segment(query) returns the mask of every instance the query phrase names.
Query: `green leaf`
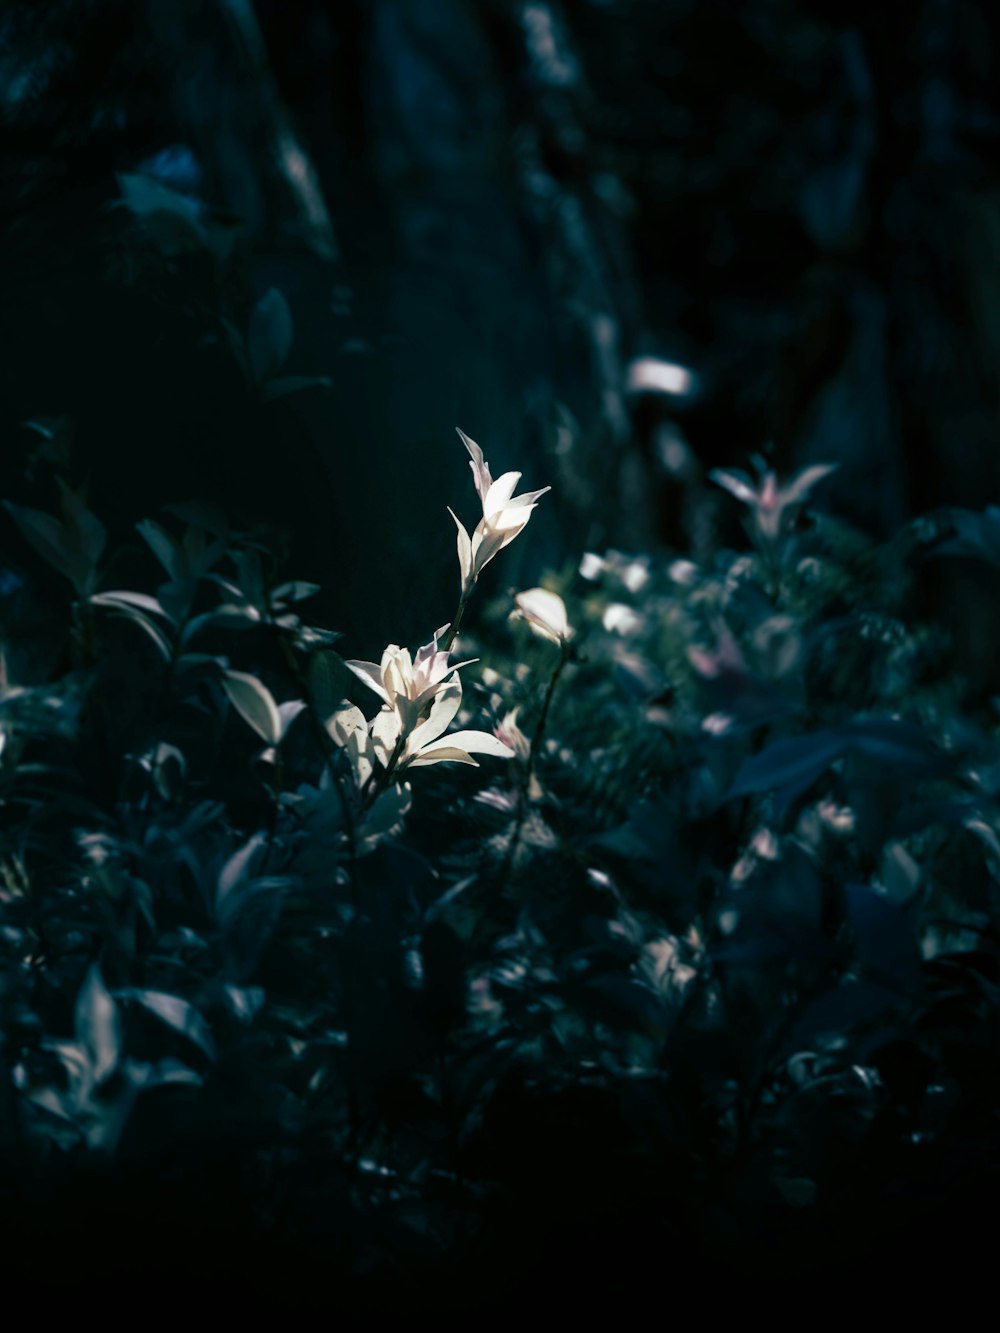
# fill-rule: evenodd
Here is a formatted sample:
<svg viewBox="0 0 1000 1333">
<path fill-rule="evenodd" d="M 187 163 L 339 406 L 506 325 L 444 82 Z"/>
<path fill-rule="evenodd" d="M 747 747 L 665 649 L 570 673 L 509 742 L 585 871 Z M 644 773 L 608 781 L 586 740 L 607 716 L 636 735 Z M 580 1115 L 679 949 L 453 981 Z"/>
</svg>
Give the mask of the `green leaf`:
<svg viewBox="0 0 1000 1333">
<path fill-rule="evenodd" d="M 231 702 L 243 718 L 267 744 L 276 746 L 280 742 L 282 729 L 281 717 L 274 698 L 260 680 L 249 674 L 228 669 L 223 675 L 223 683 Z"/>
<path fill-rule="evenodd" d="M 251 317 L 248 333 L 248 350 L 255 378 L 259 384 L 264 385 L 278 372 L 287 359 L 291 344 L 293 328 L 290 311 L 282 293 L 275 288 L 271 288 L 256 305 Z"/>
<path fill-rule="evenodd" d="M 874 762 L 883 780 L 891 780 L 901 772 L 913 777 L 929 777 L 941 774 L 949 767 L 948 758 L 931 740 L 922 729 L 910 723 L 895 719 L 870 718 L 854 720 L 845 726 L 842 732 L 852 752 Z"/>
<path fill-rule="evenodd" d="M 165 1024 L 185 1037 L 196 1045 L 211 1059 L 215 1058 L 216 1050 L 211 1031 L 202 1014 L 184 999 L 164 992 L 142 989 L 126 991 L 125 996 L 155 1015 Z"/>
<path fill-rule="evenodd" d="M 70 535 L 62 523 L 51 515 L 9 502 L 4 502 L 5 507 L 21 534 L 39 556 L 70 581 L 78 592 L 82 591 L 89 571 L 88 562 L 77 552 L 73 550 Z"/>
<path fill-rule="evenodd" d="M 176 580 L 182 578 L 185 573 L 179 545 L 160 525 L 151 520 L 143 520 L 136 525 L 139 533 L 163 566 L 170 578 Z"/>
<path fill-rule="evenodd" d="M 72 532 L 77 550 L 85 557 L 91 568 L 96 567 L 106 546 L 107 533 L 103 524 L 87 506 L 78 494 L 59 477 L 58 482 L 68 532 Z"/>
<path fill-rule="evenodd" d="M 156 602 L 151 598 L 146 598 L 141 594 L 109 594 L 95 594 L 90 600 L 94 604 L 106 607 L 134 623 L 143 630 L 152 641 L 165 661 L 169 661 L 172 651 L 170 641 L 159 625 L 134 603 L 133 599 L 143 598 L 147 602 Z M 160 607 L 160 614 L 164 614 Z"/>
<path fill-rule="evenodd" d="M 334 713 L 344 698 L 348 696 L 354 685 L 355 678 L 338 653 L 332 650 L 322 650 L 314 653 L 308 660 L 308 682 L 310 694 L 320 718 L 328 718 Z"/>
<path fill-rule="evenodd" d="M 209 502 L 195 500 L 180 502 L 165 506 L 165 511 L 196 528 L 202 529 L 214 536 L 224 538 L 229 536 L 229 523 L 225 513 L 221 508 Z"/>
<path fill-rule="evenodd" d="M 94 1084 L 101 1084 L 117 1067 L 122 1051 L 121 1021 L 119 1009 L 104 983 L 98 966 L 95 962 L 89 969 L 77 998 L 75 1009 L 75 1029 L 78 1042 L 86 1051 Z"/>
<path fill-rule="evenodd" d="M 121 203 L 137 217 L 166 211 L 175 213 L 196 225 L 200 206 L 198 202 L 171 189 L 155 179 L 142 175 L 119 173 L 117 179 L 122 195 Z"/>
<path fill-rule="evenodd" d="M 114 607 L 120 607 L 125 606 L 139 609 L 169 618 L 163 607 L 156 598 L 146 594 L 128 591 L 110 591 L 94 594 L 90 599 L 93 604 Z"/>
<path fill-rule="evenodd" d="M 277 707 L 281 722 L 281 738 L 283 740 L 294 721 L 307 706 L 303 701 L 296 700 L 283 703 Z"/>
<path fill-rule="evenodd" d="M 303 581 L 290 581 L 282 584 L 275 589 L 272 595 L 273 602 L 298 602 L 312 597 L 321 590 L 321 585 Z"/>
<path fill-rule="evenodd" d="M 738 774 L 728 794 L 731 798 L 781 789 L 787 801 L 807 790 L 844 752 L 844 740 L 833 731 L 820 731 L 815 733 L 775 742 L 745 762 Z"/>
<path fill-rule="evenodd" d="M 207 243 L 207 235 L 199 219 L 200 203 L 172 190 L 156 180 L 139 175 L 119 174 L 117 178 L 123 196 L 120 202 L 131 212 L 164 254 L 169 256 L 203 249 Z"/>
<path fill-rule="evenodd" d="M 181 641 L 186 644 L 206 628 L 241 630 L 250 629 L 262 620 L 259 613 L 254 607 L 224 604 L 213 610 L 194 617 L 185 628 Z"/>
<path fill-rule="evenodd" d="M 216 912 L 220 910 L 225 900 L 242 881 L 250 876 L 251 870 L 255 865 L 266 843 L 266 834 L 259 832 L 251 837 L 244 845 L 226 861 L 219 875 L 215 900 Z"/>
</svg>

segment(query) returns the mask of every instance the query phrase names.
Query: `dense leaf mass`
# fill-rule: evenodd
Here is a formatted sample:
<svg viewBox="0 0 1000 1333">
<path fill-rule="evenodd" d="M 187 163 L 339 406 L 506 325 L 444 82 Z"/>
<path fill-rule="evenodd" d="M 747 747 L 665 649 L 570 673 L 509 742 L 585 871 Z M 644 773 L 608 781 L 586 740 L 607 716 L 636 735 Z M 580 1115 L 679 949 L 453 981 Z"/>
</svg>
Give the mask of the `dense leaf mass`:
<svg viewBox="0 0 1000 1333">
<path fill-rule="evenodd" d="M 11 1278 L 88 1317 L 141 1278 L 146 1308 L 202 1315 L 244 1297 L 259 1311 L 650 1317 L 815 1309 L 881 1284 L 904 1300 L 941 1276 L 965 1293 L 991 1272 L 1000 1159 L 1000 726 L 995 649 L 1000 529 L 995 451 L 995 279 L 996 210 L 988 52 L 996 19 L 960 0 L 924 7 L 894 60 L 892 20 L 853 4 L 692 5 L 673 0 L 304 2 L 298 28 L 276 3 L 15 2 L 0 21 L 2 322 L 10 344 L 0 415 L 0 1265 Z"/>
</svg>

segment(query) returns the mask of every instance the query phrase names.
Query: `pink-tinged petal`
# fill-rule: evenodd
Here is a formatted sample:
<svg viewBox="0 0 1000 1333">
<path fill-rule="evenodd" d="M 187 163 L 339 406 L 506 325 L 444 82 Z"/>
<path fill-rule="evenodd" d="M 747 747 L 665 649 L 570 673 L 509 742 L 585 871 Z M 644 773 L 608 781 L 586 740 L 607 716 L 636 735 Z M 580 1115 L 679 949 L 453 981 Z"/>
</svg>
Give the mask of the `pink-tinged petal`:
<svg viewBox="0 0 1000 1333">
<path fill-rule="evenodd" d="M 419 671 L 424 663 L 432 661 L 434 657 L 440 655 L 437 644 L 449 627 L 447 624 L 438 629 L 428 643 L 420 647 L 414 656 L 414 665 L 415 671 Z"/>
<path fill-rule="evenodd" d="M 477 492 L 482 500 L 492 484 L 491 474 L 481 449 L 476 442 L 466 435 L 461 429 L 456 427 L 457 432 L 470 455 L 470 467 L 472 471 Z"/>
<path fill-rule="evenodd" d="M 467 530 L 449 506 L 448 511 L 452 516 L 457 526 L 457 549 L 460 566 L 461 579 L 463 591 L 467 588 L 472 580 L 473 559 L 472 541 Z"/>
<path fill-rule="evenodd" d="M 451 733 L 443 738 L 443 742 L 460 748 L 468 752 L 487 755 L 499 758 L 512 758 L 515 752 L 511 747 L 492 734 L 479 730 L 464 730 Z"/>
<path fill-rule="evenodd" d="M 454 719 L 461 705 L 462 695 L 461 679 L 456 672 L 437 692 L 428 717 L 425 721 L 416 726 L 408 739 L 407 753 L 414 754 L 421 750 L 423 746 L 434 741 L 443 734 Z"/>
<path fill-rule="evenodd" d="M 508 472 L 499 477 L 490 487 L 483 500 L 483 512 L 485 517 L 489 518 L 506 507 L 522 474 L 518 472 Z"/>
<path fill-rule="evenodd" d="M 779 505 L 779 494 L 776 474 L 770 470 L 765 474 L 758 498 L 758 505 L 764 509 L 776 509 Z"/>
<path fill-rule="evenodd" d="M 427 679 L 427 683 L 415 700 L 415 704 L 418 709 L 422 708 L 437 692 L 441 682 L 448 674 L 459 671 L 463 667 L 479 660 L 480 659 L 469 659 L 456 663 L 447 664 L 447 654 L 441 654 L 445 660 L 440 671 L 435 670 Z"/>
<path fill-rule="evenodd" d="M 384 702 L 389 702 L 388 696 L 383 686 L 380 666 L 373 663 L 351 660 L 344 663 L 356 676 L 377 693 Z"/>
</svg>

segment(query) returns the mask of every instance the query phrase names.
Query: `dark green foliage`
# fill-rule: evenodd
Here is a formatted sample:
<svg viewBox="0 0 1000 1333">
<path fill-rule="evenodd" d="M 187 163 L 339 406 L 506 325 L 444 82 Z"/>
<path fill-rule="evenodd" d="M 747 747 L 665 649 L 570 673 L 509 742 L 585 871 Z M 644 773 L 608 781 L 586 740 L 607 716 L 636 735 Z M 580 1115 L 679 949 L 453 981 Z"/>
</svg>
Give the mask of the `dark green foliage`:
<svg viewBox="0 0 1000 1333">
<path fill-rule="evenodd" d="M 3 1154 L 7 1199 L 39 1224 L 46 1208 L 71 1218 L 94 1192 L 123 1201 L 71 1263 L 127 1243 L 130 1263 L 152 1272 L 182 1260 L 167 1217 L 200 1215 L 189 1271 L 220 1282 L 241 1253 L 265 1254 L 286 1274 L 294 1250 L 305 1282 L 330 1272 L 358 1304 L 405 1306 L 422 1287 L 440 1307 L 468 1308 L 480 1282 L 513 1300 L 541 1265 L 552 1282 L 581 1255 L 667 1252 L 701 1272 L 720 1251 L 747 1283 L 863 1262 L 872 1227 L 901 1227 L 900 1190 L 947 1202 L 997 1182 L 997 935 L 1000 907 L 1000 752 L 993 718 L 962 714 L 955 683 L 921 656 L 931 631 L 908 623 L 899 561 L 832 525 L 785 535 L 778 564 L 722 550 L 706 565 L 609 553 L 557 577 L 577 639 L 517 816 L 523 761 L 425 773 L 404 825 L 371 826 L 362 850 L 342 799 L 351 768 L 323 724 L 354 680 L 330 645 L 337 636 L 303 622 L 299 609 L 316 587 L 282 578 L 266 548 L 212 510 L 187 504 L 138 527 L 169 580 L 150 591 L 104 589 L 112 556 L 85 501 L 64 484 L 62 520 L 12 507 L 16 523 L 67 586 L 65 669 L 27 687 L 8 679 L 2 700 Z M 531 735 L 556 650 L 505 619 L 502 600 L 486 607 L 466 671 L 471 709 L 508 737 Z M 156 1220 L 147 1245 L 127 1232 L 142 1195 Z M 832 643 L 853 654 L 851 674 L 841 673 Z M 917 1251 L 946 1239 L 930 1222 Z"/>
<path fill-rule="evenodd" d="M 910 30 L 869 5 L 447 0 L 137 4 L 116 0 L 18 1 L 0 21 L 5 355 L 0 580 L 0 1201 L 2 1266 L 50 1319 L 59 1292 L 77 1320 L 114 1307 L 136 1278 L 158 1315 L 172 1298 L 187 1319 L 249 1298 L 256 1313 L 455 1313 L 705 1319 L 811 1311 L 887 1283 L 898 1300 L 933 1283 L 964 1295 L 991 1273 L 1000 1137 L 1000 740 L 995 643 L 1000 514 L 996 506 L 996 215 L 989 45 L 997 20 L 960 1 L 924 8 Z M 497 583 L 492 564 L 462 624 L 464 703 L 454 725 L 493 733 L 494 754 L 468 765 L 360 778 L 361 743 L 343 705 L 376 706 L 344 656 L 379 657 L 368 629 L 421 643 L 452 609 L 457 585 L 442 481 L 459 473 L 440 436 L 457 419 L 552 495 Z M 537 579 L 542 550 L 575 634 L 554 644 L 508 622 L 513 589 Z M 644 351 L 673 359 L 689 389 L 642 390 L 628 369 Z"/>
</svg>

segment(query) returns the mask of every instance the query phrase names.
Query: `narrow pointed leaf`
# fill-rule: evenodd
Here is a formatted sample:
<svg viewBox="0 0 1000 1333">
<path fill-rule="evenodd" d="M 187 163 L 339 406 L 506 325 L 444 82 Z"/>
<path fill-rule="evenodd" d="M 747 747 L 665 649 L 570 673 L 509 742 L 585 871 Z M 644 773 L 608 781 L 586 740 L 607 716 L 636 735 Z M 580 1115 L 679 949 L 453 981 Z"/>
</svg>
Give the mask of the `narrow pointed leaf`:
<svg viewBox="0 0 1000 1333">
<path fill-rule="evenodd" d="M 256 677 L 246 673 L 228 670 L 223 675 L 223 684 L 233 705 L 244 719 L 268 745 L 277 745 L 281 737 L 282 723 L 278 708 L 270 692 Z"/>
</svg>

